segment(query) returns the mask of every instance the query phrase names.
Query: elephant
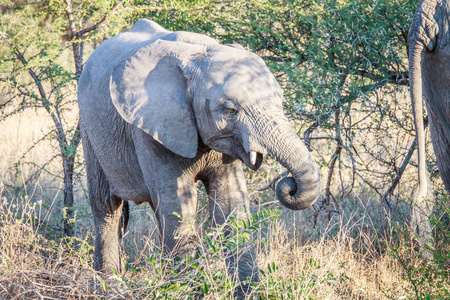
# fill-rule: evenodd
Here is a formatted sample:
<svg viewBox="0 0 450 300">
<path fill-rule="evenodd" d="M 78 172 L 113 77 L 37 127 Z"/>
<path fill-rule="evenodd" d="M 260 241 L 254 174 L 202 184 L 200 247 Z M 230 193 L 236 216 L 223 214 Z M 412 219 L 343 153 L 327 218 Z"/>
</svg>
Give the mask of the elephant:
<svg viewBox="0 0 450 300">
<path fill-rule="evenodd" d="M 224 45 L 205 35 L 183 31 L 169 31 L 149 19 L 140 19 L 132 28 L 105 41 L 92 52 L 79 78 L 78 95 L 81 130 L 87 175 L 89 199 L 93 214 L 95 239 L 94 268 L 105 273 L 121 269 L 119 245 L 126 221 L 122 214 L 130 200 L 137 204 L 148 203 L 156 214 L 164 255 L 183 253 L 193 247 L 194 232 L 187 222 L 195 216 L 198 204 L 196 182 L 202 181 L 209 197 L 208 207 L 212 226 L 224 224 L 230 216 L 239 219 L 248 217 L 249 202 L 243 168 L 243 164 L 256 171 L 263 162 L 264 155 L 270 155 L 290 171 L 292 177 L 284 177 L 277 185 L 276 195 L 282 205 L 294 210 L 309 208 L 317 199 L 321 191 L 319 167 L 283 113 L 283 92 L 273 75 L 260 57 L 237 44 Z M 248 278 L 258 281 L 254 247 L 247 245 L 245 253 L 231 255 L 227 260 L 228 269 L 239 283 Z"/>
<path fill-rule="evenodd" d="M 450 30 L 450 0 L 421 0 L 414 16 L 408 36 L 409 50 L 409 69 L 410 89 L 418 150 L 418 169 L 419 187 L 415 197 L 418 210 L 422 210 L 427 218 L 432 209 L 426 205 L 423 200 L 430 197 L 430 190 L 428 186 L 426 171 L 424 130 L 422 99 L 425 100 L 430 128 L 431 137 L 440 175 L 447 190 L 450 190 Z M 421 212 L 414 212 L 413 208 L 412 219 L 412 226 L 415 231 L 421 217 L 415 215 Z M 431 237 L 430 233 L 422 232 L 421 235 L 427 235 Z"/>
</svg>

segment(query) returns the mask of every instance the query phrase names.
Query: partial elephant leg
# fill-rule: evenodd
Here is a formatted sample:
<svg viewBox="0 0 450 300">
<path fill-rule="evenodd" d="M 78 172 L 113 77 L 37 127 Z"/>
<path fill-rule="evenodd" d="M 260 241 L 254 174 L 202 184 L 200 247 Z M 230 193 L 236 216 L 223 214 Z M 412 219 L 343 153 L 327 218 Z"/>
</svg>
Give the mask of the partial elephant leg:
<svg viewBox="0 0 450 300">
<path fill-rule="evenodd" d="M 121 240 L 127 229 L 129 218 L 129 202 L 127 201 L 123 201 L 122 214 L 120 221 L 119 228 L 119 240 Z"/>
<path fill-rule="evenodd" d="M 109 184 L 101 167 L 96 158 L 88 139 L 87 135 L 83 135 L 83 146 L 85 155 L 87 176 L 89 193 L 89 198 L 94 219 L 95 242 L 94 259 L 94 268 L 99 271 L 110 272 L 114 270 L 121 271 L 120 252 L 120 246 L 119 242 L 122 235 L 123 228 L 128 221 L 125 219 L 121 221 L 123 205 L 124 201 L 120 198 L 111 194 Z"/>
<path fill-rule="evenodd" d="M 196 230 L 194 220 L 197 209 L 197 192 L 195 183 L 192 179 L 188 180 L 184 180 L 181 178 L 172 178 L 173 175 L 167 175 L 165 181 L 160 183 L 158 191 L 156 195 L 152 195 L 153 203 L 156 211 L 159 227 L 160 236 L 165 255 L 172 257 L 179 255 L 184 256 L 192 251 L 195 241 Z"/>
<path fill-rule="evenodd" d="M 154 204 L 159 226 L 159 232 L 165 256 L 174 257 L 178 255 L 184 256 L 190 253 L 193 249 L 195 242 L 195 236 L 196 232 L 195 223 L 195 215 L 197 211 L 197 190 L 193 180 L 186 182 L 178 178 L 176 185 L 167 184 L 167 186 L 163 188 L 154 196 L 152 194 L 152 199 L 155 199 Z"/>
<path fill-rule="evenodd" d="M 135 147 L 139 162 L 145 182 L 151 194 L 152 201 L 151 205 L 156 214 L 159 226 L 161 241 L 165 255 L 170 256 L 188 253 L 192 248 L 195 234 L 195 230 L 193 221 L 197 210 L 197 190 L 193 173 L 188 171 L 191 165 L 186 159 L 174 154 L 155 141 L 145 133 L 140 131 L 136 131 L 134 138 Z"/>
<path fill-rule="evenodd" d="M 209 208 L 213 226 L 217 226 L 224 223 L 231 216 L 241 219 L 246 219 L 249 215 L 248 211 L 249 207 L 249 202 L 245 179 L 241 162 L 224 155 L 223 160 L 230 161 L 212 168 L 208 173 L 204 181 L 209 197 Z M 239 245 L 239 249 L 234 249 L 228 254 L 227 261 L 227 266 L 230 273 L 234 278 L 236 275 L 236 269 L 239 280 L 243 281 L 249 279 L 254 282 L 259 280 L 254 246 L 250 244 Z M 238 291 L 238 299 L 244 298 L 245 293 L 249 292 L 251 285 L 241 285 Z M 227 228 L 227 236 L 232 232 Z"/>
</svg>

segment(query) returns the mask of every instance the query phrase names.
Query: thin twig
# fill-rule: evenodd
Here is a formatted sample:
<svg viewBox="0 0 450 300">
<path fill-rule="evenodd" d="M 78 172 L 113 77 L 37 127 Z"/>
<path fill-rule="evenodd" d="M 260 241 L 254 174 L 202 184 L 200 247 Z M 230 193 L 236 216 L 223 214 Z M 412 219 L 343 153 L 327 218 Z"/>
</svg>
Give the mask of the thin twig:
<svg viewBox="0 0 450 300">
<path fill-rule="evenodd" d="M 72 4 L 71 0 L 65 0 L 66 6 L 66 14 L 68 18 L 69 22 L 69 27 L 71 31 L 71 32 L 68 36 L 69 39 L 72 40 L 75 38 L 80 38 L 87 34 L 88 33 L 100 27 L 107 20 L 108 16 L 112 14 L 115 10 L 118 7 L 123 3 L 126 1 L 122 0 L 113 5 L 110 11 L 104 14 L 104 16 L 98 22 L 91 26 L 87 28 L 82 29 L 77 32 L 75 26 L 72 9 Z"/>
<path fill-rule="evenodd" d="M 417 147 L 417 139 L 414 139 L 414 140 L 411 145 L 408 152 L 405 157 L 391 185 L 386 192 L 382 195 L 383 200 L 389 208 L 390 209 L 392 209 L 390 204 L 387 198 L 393 191 L 397 186 L 405 170 L 408 165 L 413 154 Z M 428 119 L 424 117 L 424 129 L 426 129 L 428 125 Z"/>
<path fill-rule="evenodd" d="M 340 109 L 336 109 L 338 110 L 335 110 L 335 133 L 336 135 L 335 140 L 337 143 L 335 151 L 333 154 L 328 174 L 326 187 L 324 200 L 322 202 L 323 205 L 329 205 L 329 200 L 331 193 L 330 189 L 331 187 L 331 182 L 334 170 L 335 165 L 338 158 L 340 157 L 341 151 L 343 147 L 343 143 L 340 134 L 340 129 L 341 131 L 339 119 L 340 121 Z"/>
</svg>

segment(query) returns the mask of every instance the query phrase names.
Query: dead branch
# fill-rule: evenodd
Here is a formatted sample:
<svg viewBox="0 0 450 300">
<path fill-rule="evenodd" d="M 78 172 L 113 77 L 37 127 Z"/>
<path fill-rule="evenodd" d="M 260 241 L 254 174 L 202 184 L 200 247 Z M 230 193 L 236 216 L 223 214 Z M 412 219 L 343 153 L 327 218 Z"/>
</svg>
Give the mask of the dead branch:
<svg viewBox="0 0 450 300">
<path fill-rule="evenodd" d="M 329 205 L 329 200 L 331 193 L 330 189 L 331 185 L 331 182 L 336 162 L 339 157 L 343 147 L 343 143 L 340 134 L 340 129 L 341 131 L 339 119 L 340 119 L 340 109 L 336 109 L 338 110 L 335 110 L 335 123 L 336 121 L 335 130 L 335 140 L 337 143 L 335 151 L 333 154 L 328 173 L 324 199 L 321 203 L 325 206 Z"/>
</svg>

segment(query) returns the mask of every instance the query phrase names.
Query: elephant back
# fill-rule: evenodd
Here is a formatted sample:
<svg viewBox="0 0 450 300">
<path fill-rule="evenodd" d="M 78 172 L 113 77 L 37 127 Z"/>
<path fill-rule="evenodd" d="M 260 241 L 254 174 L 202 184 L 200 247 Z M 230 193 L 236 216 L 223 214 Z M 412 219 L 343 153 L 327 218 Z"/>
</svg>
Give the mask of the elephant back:
<svg viewBox="0 0 450 300">
<path fill-rule="evenodd" d="M 203 45 L 208 46 L 219 45 L 219 43 L 214 39 L 205 35 L 196 33 L 181 31 L 175 31 L 177 32 L 172 32 L 161 38 L 162 39 L 164 40 L 178 42 L 190 44 Z"/>
</svg>

